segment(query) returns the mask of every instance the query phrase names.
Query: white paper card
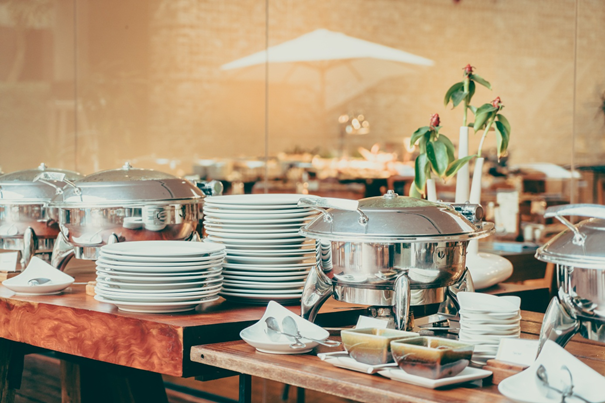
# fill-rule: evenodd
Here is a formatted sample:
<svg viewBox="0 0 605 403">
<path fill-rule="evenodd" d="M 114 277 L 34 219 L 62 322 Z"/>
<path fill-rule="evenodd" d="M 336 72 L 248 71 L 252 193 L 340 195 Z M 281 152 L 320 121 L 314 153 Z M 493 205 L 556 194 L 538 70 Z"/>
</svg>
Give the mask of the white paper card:
<svg viewBox="0 0 605 403">
<path fill-rule="evenodd" d="M 5 253 L 0 253 L 0 271 L 7 272 L 14 272 L 18 271 L 17 268 L 17 264 L 19 257 L 19 252 L 9 252 Z"/>
<path fill-rule="evenodd" d="M 360 329 L 363 328 L 387 328 L 389 321 L 388 319 L 384 319 L 365 316 L 360 315 L 357 323 L 356 328 Z"/>
<path fill-rule="evenodd" d="M 496 358 L 498 360 L 509 362 L 511 363 L 529 366 L 535 362 L 538 352 L 539 340 L 503 338 L 500 342 Z"/>
</svg>

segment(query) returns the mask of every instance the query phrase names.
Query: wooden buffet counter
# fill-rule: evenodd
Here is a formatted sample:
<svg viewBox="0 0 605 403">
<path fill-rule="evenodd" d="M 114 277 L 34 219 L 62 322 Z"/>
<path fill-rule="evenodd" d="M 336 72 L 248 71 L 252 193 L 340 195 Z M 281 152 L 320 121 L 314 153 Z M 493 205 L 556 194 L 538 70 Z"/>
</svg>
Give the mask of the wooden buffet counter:
<svg viewBox="0 0 605 403">
<path fill-rule="evenodd" d="M 42 350 L 55 352 L 62 361 L 63 402 L 111 401 L 138 402 L 167 402 L 161 374 L 205 380 L 240 374 L 241 398 L 245 402 L 249 396 L 250 374 L 356 400 L 437 402 L 448 401 L 484 401 L 488 398 L 504 402 L 495 387 L 477 388 L 466 387 L 434 391 L 332 367 L 311 354 L 292 356 L 279 356 L 258 353 L 239 339 L 239 331 L 260 319 L 265 310 L 264 306 L 237 305 L 220 300 L 192 313 L 166 315 L 126 313 L 109 304 L 101 303 L 86 294 L 84 285 L 75 285 L 60 295 L 38 296 L 17 296 L 0 285 L 0 403 L 11 402 L 20 384 L 24 354 Z M 321 310 L 317 322 L 323 326 L 340 326 L 353 324 L 366 308 L 329 300 Z M 601 373 L 605 373 L 605 347 L 576 336 L 567 349 Z M 537 337 L 541 323 L 541 314 L 524 312 L 522 325 L 523 337 Z M 502 289 L 500 293 L 516 294 L 520 290 Z M 79 276 L 75 281 L 80 282 L 91 279 Z M 297 314 L 300 307 L 292 305 L 291 310 Z"/>
</svg>

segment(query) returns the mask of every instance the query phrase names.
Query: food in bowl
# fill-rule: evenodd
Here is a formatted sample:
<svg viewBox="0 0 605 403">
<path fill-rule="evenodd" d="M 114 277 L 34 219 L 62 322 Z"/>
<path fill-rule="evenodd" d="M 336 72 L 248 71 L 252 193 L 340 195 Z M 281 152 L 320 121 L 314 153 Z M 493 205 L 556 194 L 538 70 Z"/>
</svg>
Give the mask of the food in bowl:
<svg viewBox="0 0 605 403">
<path fill-rule="evenodd" d="M 371 365 L 378 365 L 393 362 L 393 357 L 391 353 L 391 341 L 413 337 L 417 337 L 418 333 L 409 332 L 392 329 L 376 328 L 362 328 L 360 329 L 341 330 L 341 336 L 344 347 L 352 358 L 359 362 Z"/>
<path fill-rule="evenodd" d="M 439 379 L 456 375 L 466 368 L 470 362 L 474 348 L 474 345 L 448 339 L 433 337 L 416 337 L 402 340 L 395 340 L 391 342 L 391 350 L 393 358 L 400 368 L 409 374 L 420 376 L 432 379 Z"/>
</svg>

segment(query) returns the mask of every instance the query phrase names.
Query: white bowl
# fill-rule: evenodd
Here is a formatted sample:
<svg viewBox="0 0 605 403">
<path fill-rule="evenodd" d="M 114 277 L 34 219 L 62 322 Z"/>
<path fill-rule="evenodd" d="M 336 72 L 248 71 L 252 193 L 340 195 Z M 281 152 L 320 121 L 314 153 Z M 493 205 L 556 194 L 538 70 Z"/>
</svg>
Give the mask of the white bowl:
<svg viewBox="0 0 605 403">
<path fill-rule="evenodd" d="M 479 313 L 483 312 L 496 313 L 505 313 L 518 312 L 520 308 L 521 298 L 514 296 L 500 296 L 502 297 L 476 292 L 461 292 L 456 295 L 462 309 L 468 312 L 475 312 Z"/>
<path fill-rule="evenodd" d="M 306 344 L 306 348 L 300 349 L 292 349 L 289 345 L 295 342 L 282 334 L 277 341 L 272 341 L 266 333 L 267 326 L 264 320 L 270 316 L 274 317 L 281 326 L 282 319 L 288 316 L 292 317 L 298 326 L 301 335 L 310 337 L 320 340 L 326 340 L 329 336 L 328 331 L 296 315 L 286 308 L 274 301 L 270 301 L 262 318 L 256 323 L 240 332 L 240 337 L 246 342 L 254 347 L 261 352 L 275 354 L 299 354 L 308 352 L 318 345 L 318 343 L 307 339 L 300 340 Z"/>
<path fill-rule="evenodd" d="M 28 295 L 54 294 L 59 292 L 70 286 L 74 282 L 74 278 L 55 268 L 38 257 L 33 257 L 25 270 L 20 274 L 10 279 L 5 280 L 1 283 L 9 289 L 19 294 Z M 28 285 L 29 281 L 38 278 L 47 278 L 52 281 L 36 286 Z"/>
</svg>

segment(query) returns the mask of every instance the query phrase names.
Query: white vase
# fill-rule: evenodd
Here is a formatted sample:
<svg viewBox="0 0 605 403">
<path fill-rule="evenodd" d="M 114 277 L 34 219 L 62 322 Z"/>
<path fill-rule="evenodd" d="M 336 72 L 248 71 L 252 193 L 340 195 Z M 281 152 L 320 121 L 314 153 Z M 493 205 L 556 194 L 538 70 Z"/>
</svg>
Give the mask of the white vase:
<svg viewBox="0 0 605 403">
<path fill-rule="evenodd" d="M 436 184 L 434 179 L 427 179 L 426 187 L 427 193 L 427 200 L 432 202 L 436 202 L 437 201 L 436 188 Z"/>
<path fill-rule="evenodd" d="M 477 290 L 484 289 L 503 281 L 510 277 L 513 271 L 512 263 L 504 257 L 494 254 L 482 252 L 478 252 L 478 240 L 469 241 L 466 260 L 466 264 L 471 273 L 472 279 Z M 481 200 L 481 186 L 484 158 L 476 158 L 469 198 L 470 203 L 475 204 L 479 204 Z"/>
<path fill-rule="evenodd" d="M 469 166 L 467 162 L 457 173 L 456 178 L 456 186 L 455 203 L 464 203 L 469 200 Z M 461 126 L 459 134 L 458 155 L 458 159 L 468 156 L 469 127 Z"/>
</svg>

